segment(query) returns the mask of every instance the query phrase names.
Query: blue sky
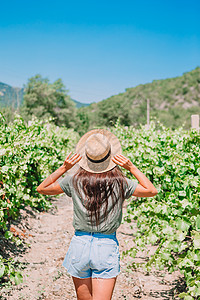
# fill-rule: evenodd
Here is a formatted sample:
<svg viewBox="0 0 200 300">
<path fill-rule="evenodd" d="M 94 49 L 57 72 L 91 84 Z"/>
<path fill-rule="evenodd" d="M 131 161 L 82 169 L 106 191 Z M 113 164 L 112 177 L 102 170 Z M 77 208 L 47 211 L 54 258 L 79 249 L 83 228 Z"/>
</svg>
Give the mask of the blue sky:
<svg viewBox="0 0 200 300">
<path fill-rule="evenodd" d="M 82 1 L 55 1 L 37 0 L 19 1 L 0 1 L 0 81 L 15 86 L 21 87 L 26 84 L 28 79 L 38 73 L 47 78 L 52 82 L 59 78 L 62 79 L 72 98 L 82 102 L 94 102 L 102 100 L 112 95 L 124 92 L 126 88 L 149 82 L 155 79 L 163 79 L 178 76 L 195 68 L 200 65 L 200 26 L 199 22 L 200 8 L 200 1 L 171 0 L 165 1 L 120 1 L 116 0 Z"/>
</svg>

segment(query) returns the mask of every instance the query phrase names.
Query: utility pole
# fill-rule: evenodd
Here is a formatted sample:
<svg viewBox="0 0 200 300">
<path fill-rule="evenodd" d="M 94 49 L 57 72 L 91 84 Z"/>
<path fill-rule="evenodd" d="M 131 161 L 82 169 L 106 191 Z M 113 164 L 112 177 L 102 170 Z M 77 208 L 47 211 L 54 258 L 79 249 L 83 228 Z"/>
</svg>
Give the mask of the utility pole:
<svg viewBox="0 0 200 300">
<path fill-rule="evenodd" d="M 16 87 L 18 88 L 15 88 L 17 97 L 17 111 L 19 114 L 20 102 L 20 95 L 19 97 L 20 88 Z"/>
<path fill-rule="evenodd" d="M 20 107 L 19 98 L 19 88 L 16 88 L 17 100 L 17 111 L 19 114 L 19 105 Z"/>
<path fill-rule="evenodd" d="M 147 129 L 149 129 L 150 123 L 150 102 L 148 98 L 147 100 Z"/>
</svg>

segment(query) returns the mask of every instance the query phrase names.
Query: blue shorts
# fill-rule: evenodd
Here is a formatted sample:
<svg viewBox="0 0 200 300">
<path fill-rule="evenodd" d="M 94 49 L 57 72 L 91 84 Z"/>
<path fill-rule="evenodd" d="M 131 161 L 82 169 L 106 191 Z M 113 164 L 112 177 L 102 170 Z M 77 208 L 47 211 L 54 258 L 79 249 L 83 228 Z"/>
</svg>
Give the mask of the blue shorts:
<svg viewBox="0 0 200 300">
<path fill-rule="evenodd" d="M 115 277 L 119 274 L 120 270 L 120 262 L 119 245 L 118 241 L 116 237 L 116 233 L 111 234 L 93 233 L 79 231 L 75 231 L 75 235 L 73 236 L 68 250 L 62 265 L 65 267 L 70 275 L 79 278 L 111 278 Z"/>
</svg>

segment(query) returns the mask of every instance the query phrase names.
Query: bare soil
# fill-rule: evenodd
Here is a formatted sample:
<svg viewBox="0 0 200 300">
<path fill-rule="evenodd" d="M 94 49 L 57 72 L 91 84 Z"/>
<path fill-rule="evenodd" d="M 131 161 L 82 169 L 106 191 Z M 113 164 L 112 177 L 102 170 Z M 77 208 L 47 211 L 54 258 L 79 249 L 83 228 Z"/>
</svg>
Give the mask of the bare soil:
<svg viewBox="0 0 200 300">
<path fill-rule="evenodd" d="M 53 207 L 47 212 L 37 212 L 28 207 L 26 210 L 21 210 L 21 217 L 19 221 L 14 221 L 12 227 L 21 232 L 24 239 L 29 246 L 15 253 L 15 259 L 19 261 L 27 267 L 23 270 L 24 282 L 19 285 L 13 285 L 9 288 L 4 286 L 0 292 L 0 299 L 4 300 L 23 299 L 41 299 L 52 300 L 57 299 L 68 300 L 76 300 L 75 290 L 70 276 L 62 265 L 65 256 L 69 246 L 70 241 L 74 233 L 72 222 L 73 205 L 71 199 L 64 195 L 63 194 L 60 198 L 52 198 Z M 179 299 L 176 295 L 184 289 L 184 282 L 179 271 L 169 274 L 165 271 L 152 270 L 151 274 L 146 274 L 140 267 L 136 270 L 127 266 L 132 264 L 130 263 L 146 261 L 147 257 L 142 253 L 138 253 L 134 259 L 129 256 L 121 258 L 121 272 L 118 276 L 112 299 L 117 300 L 125 299 L 129 300 L 133 299 L 152 300 L 158 299 L 162 300 L 171 299 Z M 122 252 L 134 246 L 134 234 L 137 230 L 135 225 L 132 230 L 129 223 L 124 222 L 117 231 L 117 236 L 120 246 L 120 254 L 122 257 Z M 149 251 L 154 252 L 157 247 L 151 246 Z M 126 208 L 124 208 L 124 213 L 126 212 Z"/>
</svg>

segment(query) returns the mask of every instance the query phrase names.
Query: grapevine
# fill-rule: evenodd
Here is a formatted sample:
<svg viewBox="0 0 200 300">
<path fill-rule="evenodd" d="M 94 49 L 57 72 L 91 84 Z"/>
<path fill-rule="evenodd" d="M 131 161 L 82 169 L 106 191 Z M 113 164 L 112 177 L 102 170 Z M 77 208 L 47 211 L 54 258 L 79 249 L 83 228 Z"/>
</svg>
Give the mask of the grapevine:
<svg viewBox="0 0 200 300">
<path fill-rule="evenodd" d="M 146 271 L 150 271 L 152 266 L 162 270 L 165 268 L 170 272 L 178 270 L 183 274 L 187 285 L 187 291 L 178 295 L 186 300 L 198 299 L 200 295 L 200 134 L 194 130 L 185 130 L 181 127 L 174 130 L 167 128 L 160 124 L 160 130 L 156 129 L 156 122 L 152 121 L 149 129 L 142 125 L 139 130 L 132 127 L 122 127 L 117 123 L 114 132 L 120 140 L 124 153 L 151 181 L 157 189 L 159 193 L 154 197 L 150 198 L 142 198 L 132 199 L 129 204 L 126 219 L 129 223 L 133 219 L 137 224 L 137 233 L 135 239 L 136 249 L 131 249 L 130 253 L 132 257 L 136 256 L 138 250 L 144 250 L 148 244 L 157 245 L 157 249 L 144 266 Z M 125 174 L 132 179 L 131 174 Z"/>
<path fill-rule="evenodd" d="M 39 210 L 46 210 L 51 207 L 51 203 L 46 196 L 39 194 L 36 190 L 37 186 L 50 174 L 62 165 L 66 155 L 73 147 L 79 136 L 73 129 L 66 129 L 63 127 L 57 127 L 52 123 L 50 119 L 45 121 L 40 121 L 34 117 L 27 125 L 20 116 L 16 114 L 13 123 L 7 124 L 2 114 L 0 114 L 0 235 L 18 245 L 20 244 L 20 239 L 15 237 L 10 227 L 11 220 L 19 218 L 20 209 L 29 206 Z M 3 280 L 8 277 L 17 284 L 22 281 L 22 274 L 14 269 L 14 262 L 11 258 L 7 260 L 0 255 L 0 278 Z"/>
</svg>

